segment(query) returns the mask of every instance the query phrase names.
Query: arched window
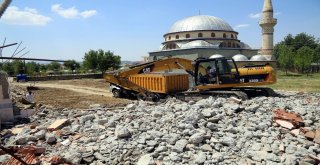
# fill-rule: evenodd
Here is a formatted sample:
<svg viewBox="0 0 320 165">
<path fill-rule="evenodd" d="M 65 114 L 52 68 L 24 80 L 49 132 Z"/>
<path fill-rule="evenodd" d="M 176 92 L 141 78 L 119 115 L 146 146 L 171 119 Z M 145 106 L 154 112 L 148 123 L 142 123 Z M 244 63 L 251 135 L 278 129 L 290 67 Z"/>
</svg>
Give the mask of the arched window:
<svg viewBox="0 0 320 165">
<path fill-rule="evenodd" d="M 235 35 L 231 34 L 231 38 L 234 38 L 234 36 Z"/>
<path fill-rule="evenodd" d="M 235 39 L 237 39 L 237 35 L 235 35 Z"/>
<path fill-rule="evenodd" d="M 169 36 L 168 40 L 171 40 L 171 36 Z"/>
<path fill-rule="evenodd" d="M 215 37 L 215 33 L 211 33 L 211 37 Z"/>
<path fill-rule="evenodd" d="M 174 38 L 179 39 L 179 35 L 175 35 L 177 36 Z"/>
<path fill-rule="evenodd" d="M 226 33 L 224 33 L 223 36 L 223 38 L 226 38 Z"/>
<path fill-rule="evenodd" d="M 228 42 L 228 47 L 231 47 L 231 42 Z"/>
<path fill-rule="evenodd" d="M 201 38 L 203 37 L 203 34 L 202 33 L 198 33 L 198 37 Z"/>
<path fill-rule="evenodd" d="M 235 49 L 236 45 L 234 42 L 232 47 L 234 47 Z"/>
<path fill-rule="evenodd" d="M 186 34 L 186 38 L 190 38 L 190 34 Z"/>
<path fill-rule="evenodd" d="M 173 44 L 172 47 L 174 49 L 176 49 L 176 44 Z"/>
</svg>

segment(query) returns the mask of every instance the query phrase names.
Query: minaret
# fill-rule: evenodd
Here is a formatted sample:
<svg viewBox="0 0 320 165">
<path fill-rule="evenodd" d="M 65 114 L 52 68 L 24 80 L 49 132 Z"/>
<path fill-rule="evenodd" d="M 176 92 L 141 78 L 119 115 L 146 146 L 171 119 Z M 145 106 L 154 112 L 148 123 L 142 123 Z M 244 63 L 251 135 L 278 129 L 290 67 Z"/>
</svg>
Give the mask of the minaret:
<svg viewBox="0 0 320 165">
<path fill-rule="evenodd" d="M 259 24 L 262 28 L 262 46 L 260 54 L 265 56 L 267 60 L 271 60 L 273 53 L 273 39 L 274 27 L 277 23 L 277 18 L 276 20 L 273 16 L 273 10 L 272 1 L 270 0 L 265 0 L 264 3 L 262 16 L 260 21 Z"/>
</svg>

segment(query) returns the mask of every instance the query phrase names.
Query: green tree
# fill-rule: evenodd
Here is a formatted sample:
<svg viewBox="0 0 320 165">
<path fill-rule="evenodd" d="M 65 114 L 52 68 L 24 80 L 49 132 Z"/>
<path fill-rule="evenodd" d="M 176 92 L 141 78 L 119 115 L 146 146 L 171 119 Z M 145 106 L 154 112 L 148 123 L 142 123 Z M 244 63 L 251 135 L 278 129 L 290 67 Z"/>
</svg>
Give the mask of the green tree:
<svg viewBox="0 0 320 165">
<path fill-rule="evenodd" d="M 293 46 L 294 51 L 296 51 L 305 46 L 311 48 L 311 49 L 315 49 L 316 48 L 318 44 L 318 40 L 316 40 L 314 36 L 306 34 L 307 33 L 301 33 L 297 34 L 294 38 L 293 42 L 291 44 L 292 48 Z"/>
<path fill-rule="evenodd" d="M 34 75 L 35 73 L 39 73 L 40 71 L 40 64 L 37 63 L 32 61 L 33 62 L 30 62 L 26 63 L 26 70 L 28 75 Z"/>
<path fill-rule="evenodd" d="M 313 62 L 319 64 L 320 62 L 320 44 L 318 44 L 318 45 L 314 51 L 313 58 Z"/>
<path fill-rule="evenodd" d="M 46 72 L 48 70 L 48 66 L 44 64 L 40 64 L 40 71 L 42 72 Z"/>
<path fill-rule="evenodd" d="M 310 68 L 313 59 L 313 55 L 314 51 L 310 47 L 304 46 L 299 49 L 294 57 L 294 65 L 295 65 L 299 72 L 303 73 L 307 72 L 305 71 Z"/>
<path fill-rule="evenodd" d="M 106 52 L 101 49 L 100 49 L 96 51 L 94 50 L 90 50 L 89 52 L 85 53 L 83 65 L 88 69 L 98 70 L 102 72 L 104 72 L 109 69 L 117 69 L 120 67 L 121 61 L 121 57 L 117 55 L 114 55 L 114 53 L 110 51 L 108 51 Z"/>
<path fill-rule="evenodd" d="M 49 64 L 48 65 L 48 69 L 50 70 L 59 71 L 61 68 L 61 66 L 59 62 L 54 61 Z"/>
<path fill-rule="evenodd" d="M 80 64 L 74 60 L 69 60 L 65 62 L 64 61 L 64 66 L 72 71 L 75 70 L 79 69 L 80 68 Z"/>
<path fill-rule="evenodd" d="M 278 62 L 280 66 L 280 68 L 285 70 L 287 76 L 288 73 L 287 72 L 291 67 L 292 69 L 293 63 L 293 55 L 294 55 L 292 50 L 293 49 L 288 46 L 283 44 L 281 45 L 279 45 L 278 52 L 279 53 Z"/>
<path fill-rule="evenodd" d="M 23 74 L 25 72 L 25 68 L 24 63 L 20 60 L 13 60 L 12 63 L 14 70 L 14 74 Z"/>
<path fill-rule="evenodd" d="M 14 76 L 14 68 L 12 63 L 10 62 L 5 62 L 7 63 L 3 63 L 2 68 L 5 72 L 7 72 L 8 75 L 13 76 Z"/>
</svg>

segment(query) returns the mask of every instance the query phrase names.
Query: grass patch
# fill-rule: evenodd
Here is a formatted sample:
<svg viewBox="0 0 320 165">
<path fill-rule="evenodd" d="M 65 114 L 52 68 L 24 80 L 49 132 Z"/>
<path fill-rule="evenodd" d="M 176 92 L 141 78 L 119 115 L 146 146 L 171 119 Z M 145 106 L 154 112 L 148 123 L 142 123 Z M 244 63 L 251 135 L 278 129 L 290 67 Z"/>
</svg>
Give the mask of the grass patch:
<svg viewBox="0 0 320 165">
<path fill-rule="evenodd" d="M 287 75 L 285 75 L 285 72 L 278 71 L 277 74 L 277 83 L 268 87 L 270 87 L 276 90 L 296 91 L 305 92 L 320 92 L 320 73 L 308 74 L 304 74 L 290 73 Z"/>
</svg>

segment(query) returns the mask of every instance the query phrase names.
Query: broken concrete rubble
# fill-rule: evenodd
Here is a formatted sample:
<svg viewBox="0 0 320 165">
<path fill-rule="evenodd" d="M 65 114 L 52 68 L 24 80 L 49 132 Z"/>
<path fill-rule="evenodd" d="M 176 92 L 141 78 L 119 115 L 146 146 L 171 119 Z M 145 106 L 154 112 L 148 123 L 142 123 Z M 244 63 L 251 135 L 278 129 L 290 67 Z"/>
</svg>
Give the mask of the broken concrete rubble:
<svg viewBox="0 0 320 165">
<path fill-rule="evenodd" d="M 312 131 L 320 127 L 320 116 L 314 115 L 319 112 L 319 94 L 310 94 L 298 95 L 284 93 L 285 97 L 275 98 L 260 97 L 241 102 L 241 111 L 234 111 L 235 107 L 240 107 L 238 103 L 224 98 L 210 98 L 198 101 L 185 102 L 172 98 L 163 103 L 152 103 L 136 101 L 128 105 L 125 110 L 121 109 L 108 110 L 101 107 L 92 106 L 91 110 L 56 109 L 45 106 L 39 107 L 39 111 L 31 117 L 31 122 L 36 123 L 33 127 L 23 125 L 28 128 L 18 134 L 4 139 L 3 143 L 8 144 L 22 135 L 27 140 L 37 140 L 31 142 L 46 147 L 45 159 L 40 160 L 44 162 L 57 162 L 61 159 L 74 164 L 136 164 L 140 162 L 147 164 L 198 164 L 238 164 L 242 162 L 249 162 L 253 164 L 293 164 L 301 161 L 307 155 L 313 155 L 320 158 L 320 148 L 318 144 L 307 139 L 298 132 L 297 136 L 293 135 L 286 129 L 273 124 L 273 114 L 272 110 L 276 107 L 282 108 L 287 107 L 290 112 L 300 111 L 307 109 L 304 113 L 303 119 L 312 121 L 307 129 Z M 57 127 L 55 131 L 47 131 L 48 127 L 58 119 L 67 119 L 70 124 Z M 50 137 L 53 143 L 47 143 Z M 296 99 L 303 100 L 297 103 Z M 308 105 L 304 103 L 308 99 Z"/>
</svg>

